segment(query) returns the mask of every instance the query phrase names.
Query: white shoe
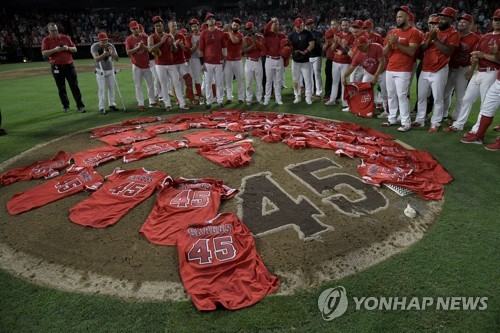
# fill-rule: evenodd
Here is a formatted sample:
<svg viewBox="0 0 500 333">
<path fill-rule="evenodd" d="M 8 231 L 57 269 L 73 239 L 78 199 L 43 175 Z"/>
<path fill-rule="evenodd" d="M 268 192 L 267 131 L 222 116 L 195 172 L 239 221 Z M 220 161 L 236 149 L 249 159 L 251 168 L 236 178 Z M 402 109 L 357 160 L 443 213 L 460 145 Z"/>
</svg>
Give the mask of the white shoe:
<svg viewBox="0 0 500 333">
<path fill-rule="evenodd" d="M 410 130 L 411 128 L 411 126 L 402 126 L 397 129 L 400 132 L 406 132 Z"/>
<path fill-rule="evenodd" d="M 301 102 L 301 98 L 302 97 L 299 96 L 295 97 L 295 98 L 293 102 L 295 104 L 300 103 Z"/>
<path fill-rule="evenodd" d="M 265 101 L 261 104 L 265 106 L 269 105 L 269 101 Z"/>
<path fill-rule="evenodd" d="M 310 98 L 306 98 L 306 102 L 308 105 L 312 105 L 312 100 Z"/>
<path fill-rule="evenodd" d="M 281 101 L 276 101 L 274 102 L 278 105 L 283 105 L 283 102 Z"/>
<path fill-rule="evenodd" d="M 342 112 L 350 112 L 350 110 L 348 106 L 343 106 L 342 108 Z"/>
<path fill-rule="evenodd" d="M 389 117 L 389 113 L 384 111 L 384 112 L 378 115 L 377 118 L 380 119 L 387 119 Z"/>
<path fill-rule="evenodd" d="M 335 100 L 329 100 L 323 104 L 327 105 L 325 106 L 332 106 L 336 104 Z"/>
</svg>

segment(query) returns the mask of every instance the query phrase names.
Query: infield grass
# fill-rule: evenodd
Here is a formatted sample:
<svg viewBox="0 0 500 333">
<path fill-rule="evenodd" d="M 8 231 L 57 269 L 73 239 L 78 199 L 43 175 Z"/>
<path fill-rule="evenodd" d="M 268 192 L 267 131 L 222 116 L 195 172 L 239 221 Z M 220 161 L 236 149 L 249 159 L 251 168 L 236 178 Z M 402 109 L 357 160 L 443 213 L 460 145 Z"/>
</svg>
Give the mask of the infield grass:
<svg viewBox="0 0 500 333">
<path fill-rule="evenodd" d="M 429 150 L 456 180 L 446 186 L 444 207 L 441 216 L 424 238 L 402 253 L 353 276 L 329 283 L 313 290 L 297 292 L 294 296 L 276 296 L 266 297 L 254 306 L 236 311 L 221 310 L 208 313 L 199 313 L 190 302 L 132 302 L 106 297 L 68 293 L 33 285 L 0 270 L 0 332 L 283 332 L 500 332 L 500 228 L 499 217 L 500 153 L 490 152 L 477 145 L 467 145 L 459 142 L 460 134 L 444 133 L 428 134 L 426 128 L 398 134 L 396 127 L 380 128 L 378 119 L 363 119 L 341 111 L 339 106 L 328 107 L 317 101 L 308 108 L 304 103 L 293 105 L 293 91 L 289 88 L 284 91 L 284 105 L 279 107 L 271 103 L 267 110 L 272 111 L 304 114 L 358 123 L 387 133 L 421 150 Z M 93 73 L 79 73 L 79 80 L 87 110 L 85 114 L 78 114 L 71 96 L 72 109 L 67 115 L 62 112 L 53 78 L 49 75 L 0 81 L 0 106 L 3 118 L 2 126 L 9 134 L 0 138 L 0 161 L 4 161 L 36 145 L 76 131 L 146 115 L 160 115 L 165 113 L 159 110 L 136 111 L 131 71 L 126 69 L 117 75 L 128 112 L 115 112 L 102 116 L 97 113 L 97 85 Z M 317 298 L 324 289 L 339 285 L 344 286 L 349 297 L 444 297 L 461 296 L 488 297 L 487 309 L 483 311 L 441 311 L 433 310 L 417 311 L 355 310 L 354 304 L 350 304 L 346 314 L 332 321 L 324 321 L 318 309 Z M 48 69 L 48 63 L 0 65 L 0 73 L 16 69 L 40 67 Z M 466 129 L 470 128 L 476 120 L 479 103 L 476 103 Z M 4 207 L 0 207 L 1 223 L 5 223 L 8 216 Z M 490 130 L 485 138 L 488 143 L 493 141 L 497 135 Z M 287 72 L 287 86 L 292 88 L 290 68 Z M 75 65 L 90 63 L 90 60 L 78 60 Z M 257 106 L 242 108 L 249 110 L 259 110 Z M 415 98 L 414 85 L 412 90 L 412 106 Z M 205 110 L 199 106 L 193 112 Z M 117 94 L 117 105 L 122 106 Z"/>
</svg>

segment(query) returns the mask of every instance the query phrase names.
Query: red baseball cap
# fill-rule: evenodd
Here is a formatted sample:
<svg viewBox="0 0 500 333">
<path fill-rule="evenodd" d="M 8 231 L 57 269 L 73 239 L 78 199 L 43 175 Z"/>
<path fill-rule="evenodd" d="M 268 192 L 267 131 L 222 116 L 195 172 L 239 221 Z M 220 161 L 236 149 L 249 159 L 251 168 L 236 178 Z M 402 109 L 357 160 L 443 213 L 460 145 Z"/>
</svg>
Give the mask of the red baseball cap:
<svg viewBox="0 0 500 333">
<path fill-rule="evenodd" d="M 441 13 L 437 14 L 440 16 L 445 16 L 450 17 L 456 20 L 457 14 L 456 10 L 451 7 L 447 7 L 443 9 Z"/>
<path fill-rule="evenodd" d="M 359 20 L 355 20 L 352 24 L 352 27 L 363 28 L 364 24 L 363 21 Z"/>
<path fill-rule="evenodd" d="M 134 20 L 129 23 L 129 27 L 132 29 L 139 28 L 139 25 L 137 21 Z"/>
<path fill-rule="evenodd" d="M 373 21 L 370 19 L 368 19 L 364 21 L 364 25 L 363 26 L 364 28 L 368 28 L 373 27 Z"/>
<path fill-rule="evenodd" d="M 240 26 L 242 23 L 242 22 L 240 18 L 236 17 L 235 16 L 232 20 L 232 22 L 235 22 L 239 24 Z"/>
<path fill-rule="evenodd" d="M 308 18 L 305 23 L 306 25 L 314 23 L 314 20 L 312 18 Z"/>
<path fill-rule="evenodd" d="M 296 18 L 294 21 L 294 27 L 299 27 L 303 25 L 304 23 L 304 21 L 300 18 Z"/>
<path fill-rule="evenodd" d="M 199 21 L 195 18 L 193 18 L 189 21 L 189 25 L 195 24 L 199 25 Z"/>
<path fill-rule="evenodd" d="M 213 13 L 207 12 L 206 17 L 205 15 L 205 20 L 208 20 L 210 18 L 215 18 L 215 15 Z"/>
<path fill-rule="evenodd" d="M 472 15 L 468 14 L 464 14 L 460 16 L 460 18 L 459 16 L 457 20 L 462 20 L 462 19 L 467 21 L 469 22 L 473 22 L 473 18 Z"/>
<path fill-rule="evenodd" d="M 439 23 L 440 21 L 440 20 L 439 16 L 435 16 L 431 18 L 430 17 L 430 22 L 433 23 Z"/>
<path fill-rule="evenodd" d="M 185 28 L 183 28 L 179 30 L 179 33 L 184 36 L 186 36 L 188 32 L 187 31 Z"/>
<path fill-rule="evenodd" d="M 403 11 L 408 15 L 410 16 L 411 12 L 412 13 L 409 7 L 407 6 L 402 6 L 395 8 L 395 10 L 396 14 L 399 11 Z"/>
<path fill-rule="evenodd" d="M 354 47 L 358 47 L 358 49 L 361 45 L 362 46 L 369 43 L 368 42 L 368 41 L 366 37 L 364 36 L 362 36 L 358 37 L 355 41 L 353 45 Z"/>
<path fill-rule="evenodd" d="M 224 24 L 220 21 L 217 21 L 216 24 L 217 27 L 222 27 L 223 25 Z"/>
<path fill-rule="evenodd" d="M 500 18 L 500 8 L 498 9 L 496 9 L 494 13 L 493 18 L 496 19 Z"/>
<path fill-rule="evenodd" d="M 98 40 L 101 41 L 107 41 L 109 39 L 106 33 L 105 32 L 102 32 L 98 33 Z"/>
<path fill-rule="evenodd" d="M 162 22 L 163 24 L 163 18 L 162 20 L 161 16 L 154 16 L 152 19 L 153 24 L 157 23 L 158 22 Z"/>
<path fill-rule="evenodd" d="M 247 22 L 244 27 L 245 29 L 249 29 L 254 28 L 254 24 L 251 22 Z"/>
<path fill-rule="evenodd" d="M 409 16 L 409 20 L 413 22 L 415 21 L 415 15 L 412 13 L 410 13 Z"/>
</svg>

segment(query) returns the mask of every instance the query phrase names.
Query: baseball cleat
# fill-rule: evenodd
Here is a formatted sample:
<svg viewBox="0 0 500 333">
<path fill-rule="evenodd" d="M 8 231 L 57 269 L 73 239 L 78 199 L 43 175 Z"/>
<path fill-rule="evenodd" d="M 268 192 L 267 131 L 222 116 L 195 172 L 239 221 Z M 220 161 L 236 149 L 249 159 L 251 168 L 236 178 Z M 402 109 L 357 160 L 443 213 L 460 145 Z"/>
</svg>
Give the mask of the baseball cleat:
<svg viewBox="0 0 500 333">
<path fill-rule="evenodd" d="M 376 117 L 379 119 L 387 119 L 389 117 L 389 113 L 384 111 L 385 112 L 383 112 Z"/>
<path fill-rule="evenodd" d="M 438 127 L 432 126 L 429 128 L 429 133 L 434 133 L 438 132 Z"/>
<path fill-rule="evenodd" d="M 145 109 L 144 105 L 139 105 L 138 108 L 139 111 L 144 111 Z"/>
<path fill-rule="evenodd" d="M 398 123 L 384 122 L 380 124 L 380 126 L 385 127 L 396 126 L 397 124 Z"/>
<path fill-rule="evenodd" d="M 293 102 L 295 104 L 297 104 L 301 102 L 301 98 L 302 97 L 299 96 L 295 97 L 295 98 Z"/>
<path fill-rule="evenodd" d="M 444 127 L 443 132 L 461 132 L 461 130 L 453 126 L 450 126 L 445 128 Z"/>
<path fill-rule="evenodd" d="M 99 111 L 101 115 L 105 115 L 106 113 L 105 109 L 100 109 Z"/>
<path fill-rule="evenodd" d="M 109 109 L 112 111 L 119 111 L 119 110 L 115 105 L 111 105 L 110 107 L 109 105 Z"/>
<path fill-rule="evenodd" d="M 400 126 L 397 130 L 400 132 L 406 132 L 410 130 L 411 128 L 411 126 Z"/>
<path fill-rule="evenodd" d="M 68 113 L 69 111 L 69 107 L 64 107 L 63 111 L 65 112 L 63 113 Z"/>
<path fill-rule="evenodd" d="M 81 113 L 85 113 L 86 111 L 85 107 L 81 106 L 82 107 L 78 107 L 78 112 Z"/>
<path fill-rule="evenodd" d="M 474 135 L 471 136 L 462 138 L 461 140 L 460 138 L 460 142 L 465 143 L 478 144 L 482 144 L 483 142 L 483 141 L 479 139 Z"/>
<path fill-rule="evenodd" d="M 150 107 L 161 107 L 161 105 L 159 103 L 155 102 L 154 103 L 150 103 L 149 106 Z"/>
<path fill-rule="evenodd" d="M 411 127 L 424 127 L 424 124 L 422 124 L 419 122 L 416 121 L 411 123 Z"/>
<path fill-rule="evenodd" d="M 495 142 L 491 144 L 484 147 L 486 149 L 492 151 L 496 151 L 500 150 L 500 136 L 498 137 L 497 137 Z"/>
</svg>

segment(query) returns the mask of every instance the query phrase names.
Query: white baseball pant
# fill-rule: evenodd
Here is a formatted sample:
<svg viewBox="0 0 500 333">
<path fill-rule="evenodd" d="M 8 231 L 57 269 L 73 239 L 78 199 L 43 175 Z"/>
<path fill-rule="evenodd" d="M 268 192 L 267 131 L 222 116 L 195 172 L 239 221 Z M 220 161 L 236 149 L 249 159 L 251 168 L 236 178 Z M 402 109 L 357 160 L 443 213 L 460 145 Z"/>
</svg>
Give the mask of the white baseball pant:
<svg viewBox="0 0 500 333">
<path fill-rule="evenodd" d="M 431 120 L 431 127 L 439 127 L 443 118 L 444 104 L 444 90 L 448 76 L 449 67 L 446 65 L 437 72 L 428 72 L 422 71 L 419 77 L 418 84 L 418 102 L 416 120 L 419 124 L 424 124 L 426 118 L 427 98 L 430 87 L 434 100 L 434 105 L 433 114 Z"/>
<path fill-rule="evenodd" d="M 171 106 L 171 104 L 169 96 L 170 84 L 172 84 L 174 88 L 176 96 L 182 96 L 182 98 L 178 98 L 179 104 L 181 108 L 186 105 L 181 88 L 179 79 L 179 75 L 175 65 L 156 65 L 156 69 L 161 83 L 161 88 L 163 99 L 165 106 Z"/>
<path fill-rule="evenodd" d="M 282 101 L 281 91 L 283 75 L 284 67 L 283 59 L 281 57 L 278 59 L 274 59 L 268 56 L 265 63 L 266 81 L 265 95 L 264 99 L 264 103 L 269 103 L 272 93 L 272 89 L 274 85 L 275 101 L 278 102 Z"/>
<path fill-rule="evenodd" d="M 150 61 L 150 66 L 153 78 L 154 90 L 154 92 L 155 96 L 160 97 L 162 97 L 161 90 L 161 86 L 157 71 L 156 70 L 156 65 L 153 58 Z"/>
<path fill-rule="evenodd" d="M 332 64 L 332 86 L 330 96 L 330 100 L 328 101 L 332 102 L 335 101 L 337 95 L 338 89 L 339 84 L 341 84 L 341 79 L 347 70 L 350 65 L 348 64 L 336 63 L 338 62 L 333 61 Z M 343 97 L 344 95 L 344 87 L 342 84 L 341 88 L 341 92 L 342 106 L 344 107 L 348 106 L 347 101 L 345 101 Z"/>
<path fill-rule="evenodd" d="M 245 97 L 245 89 L 243 79 L 243 65 L 242 60 L 237 60 L 235 61 L 226 61 L 224 69 L 224 76 L 226 91 L 227 100 L 233 100 L 233 77 L 237 78 L 236 79 L 238 92 L 238 100 L 244 101 Z"/>
<path fill-rule="evenodd" d="M 115 75 L 113 70 L 104 70 L 106 71 L 97 70 L 96 75 L 96 79 L 98 86 L 98 104 L 99 110 L 105 109 L 106 93 L 107 90 L 108 102 L 108 106 L 116 106 L 115 99 L 115 93 L 114 89 L 115 79 Z"/>
<path fill-rule="evenodd" d="M 470 70 L 470 65 L 465 67 L 455 68 L 450 68 L 446 85 L 444 91 L 444 116 L 445 118 L 448 114 L 451 106 L 451 102 L 453 91 L 455 91 L 455 95 L 456 101 L 454 110 L 452 114 L 452 119 L 457 119 L 458 113 L 457 111 L 461 109 L 462 102 L 466 91 L 468 82 L 464 75 Z"/>
<path fill-rule="evenodd" d="M 142 79 L 146 82 L 147 91 L 148 91 L 149 104 L 155 103 L 155 96 L 153 82 L 153 76 L 152 72 L 150 68 L 140 68 L 133 64 L 132 65 L 132 71 L 134 82 L 136 99 L 139 106 L 144 106 L 144 98 L 142 86 Z"/>
<path fill-rule="evenodd" d="M 212 89 L 212 84 L 215 79 L 216 89 L 216 100 L 219 104 L 223 103 L 224 97 L 223 72 L 223 64 L 212 64 L 204 63 L 206 69 L 204 81 L 205 85 L 206 103 L 207 105 L 211 105 L 214 100 Z"/>
<path fill-rule="evenodd" d="M 263 72 L 262 63 L 260 58 L 254 59 L 247 58 L 245 62 L 245 70 L 246 92 L 246 101 L 251 104 L 253 95 L 252 92 L 252 82 L 255 81 L 255 93 L 257 102 L 261 102 L 263 95 L 263 88 L 262 84 Z"/>
<path fill-rule="evenodd" d="M 310 62 L 298 63 L 292 60 L 292 72 L 293 86 L 294 94 L 296 98 L 301 98 L 301 91 L 300 84 L 303 77 L 305 85 L 305 97 L 307 102 L 312 101 L 312 89 L 313 91 L 311 76 L 311 66 Z"/>
<path fill-rule="evenodd" d="M 411 125 L 410 113 L 409 108 L 410 108 L 408 94 L 412 72 L 406 72 L 386 71 L 386 81 L 389 113 L 388 122 L 395 124 L 397 121 L 397 117 L 398 107 L 401 117 L 401 125 L 407 127 Z"/>
<path fill-rule="evenodd" d="M 381 97 L 384 111 L 388 112 L 387 92 L 386 79 L 386 73 L 385 71 L 381 73 L 380 73 L 378 77 L 377 83 L 378 83 L 380 87 L 381 93 L 380 92 Z M 361 82 L 372 82 L 373 78 L 374 75 L 371 74 L 364 69 L 363 70 L 363 76 Z M 374 91 L 375 89 L 375 84 L 374 86 Z"/>
<path fill-rule="evenodd" d="M 320 57 L 310 57 L 309 61 L 310 61 L 312 69 L 311 72 L 311 82 L 315 82 L 316 91 L 312 93 L 317 96 L 321 97 L 323 90 L 321 71 L 322 67 L 322 58 Z"/>
</svg>

